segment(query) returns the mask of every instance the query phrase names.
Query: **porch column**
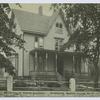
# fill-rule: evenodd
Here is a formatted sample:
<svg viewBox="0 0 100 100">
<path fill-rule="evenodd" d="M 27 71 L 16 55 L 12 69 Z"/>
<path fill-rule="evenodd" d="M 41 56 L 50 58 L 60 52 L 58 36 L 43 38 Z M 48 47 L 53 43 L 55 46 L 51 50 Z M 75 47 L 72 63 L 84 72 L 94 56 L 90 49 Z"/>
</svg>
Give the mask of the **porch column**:
<svg viewBox="0 0 100 100">
<path fill-rule="evenodd" d="M 30 53 L 29 56 L 29 75 L 31 74 L 30 70 L 31 72 L 30 67 Z"/>
<path fill-rule="evenodd" d="M 35 51 L 35 69 L 33 70 L 37 71 L 38 64 L 37 59 L 37 51 Z"/>
<path fill-rule="evenodd" d="M 74 67 L 75 69 L 74 63 L 75 65 L 75 58 L 73 54 L 72 58 L 73 57 L 72 59 L 73 61 L 72 69 L 72 73 L 74 73 Z"/>
<path fill-rule="evenodd" d="M 57 60 L 58 56 L 56 52 L 56 60 L 55 58 L 56 62 L 56 73 L 57 71 Z"/>
<path fill-rule="evenodd" d="M 48 53 L 46 51 L 46 64 L 45 71 L 49 70 L 47 68 L 48 57 Z"/>
</svg>

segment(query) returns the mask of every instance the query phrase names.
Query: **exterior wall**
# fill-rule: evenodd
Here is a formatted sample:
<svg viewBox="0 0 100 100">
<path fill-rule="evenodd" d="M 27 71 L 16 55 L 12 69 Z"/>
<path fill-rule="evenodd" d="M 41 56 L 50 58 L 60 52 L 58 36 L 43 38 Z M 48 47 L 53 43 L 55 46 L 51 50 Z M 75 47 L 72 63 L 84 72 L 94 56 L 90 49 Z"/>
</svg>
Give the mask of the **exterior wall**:
<svg viewBox="0 0 100 100">
<path fill-rule="evenodd" d="M 44 39 L 44 49 L 55 50 L 55 38 L 60 38 L 64 39 L 64 42 L 67 42 L 69 38 L 68 35 L 68 33 L 65 27 L 64 23 L 61 18 L 59 15 L 53 24 L 48 34 Z M 62 29 L 63 33 L 59 34 L 61 33 L 56 33 L 56 28 L 57 30 L 56 24 L 57 22 L 61 22 L 63 24 L 63 28 Z"/>
<path fill-rule="evenodd" d="M 29 75 L 29 52 L 34 49 L 34 35 L 24 34 L 24 39 L 26 42 L 24 46 L 26 50 L 25 52 L 24 50 L 24 74 L 25 76 Z M 31 66 L 32 68 L 32 64 L 31 62 Z M 31 58 L 32 58 L 32 57 L 31 56 Z M 32 60 L 31 61 L 32 63 Z M 33 65 L 33 67 L 34 67 L 34 66 Z"/>
<path fill-rule="evenodd" d="M 12 46 L 12 48 L 16 50 L 16 53 L 18 53 L 18 67 L 17 65 L 18 72 L 18 76 L 22 76 L 23 74 L 23 52 L 22 54 L 23 50 L 24 49 L 19 49 L 18 47 Z M 22 39 L 23 37 L 23 33 L 20 28 L 20 27 L 16 18 L 15 17 L 16 29 L 16 34 L 21 35 L 22 35 Z"/>
</svg>

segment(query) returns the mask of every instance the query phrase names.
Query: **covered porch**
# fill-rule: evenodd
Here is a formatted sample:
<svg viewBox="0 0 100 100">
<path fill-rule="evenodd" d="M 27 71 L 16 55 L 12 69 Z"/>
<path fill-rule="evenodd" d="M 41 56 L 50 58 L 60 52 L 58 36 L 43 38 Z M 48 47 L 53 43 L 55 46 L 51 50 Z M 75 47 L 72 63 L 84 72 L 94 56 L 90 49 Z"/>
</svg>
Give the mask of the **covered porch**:
<svg viewBox="0 0 100 100">
<path fill-rule="evenodd" d="M 73 74 L 77 74 L 75 73 L 80 74 L 85 72 L 83 71 L 85 67 L 85 65 L 83 63 L 81 57 L 82 59 L 81 53 L 71 52 L 64 52 L 52 50 L 40 49 L 35 49 L 31 51 L 30 50 L 29 59 L 29 72 L 30 76 L 31 76 L 35 79 L 42 80 L 40 79 L 45 80 L 62 80 L 71 76 Z M 78 60 L 76 61 L 75 61 L 77 58 L 78 56 Z M 70 76 L 68 76 L 69 74 Z"/>
</svg>

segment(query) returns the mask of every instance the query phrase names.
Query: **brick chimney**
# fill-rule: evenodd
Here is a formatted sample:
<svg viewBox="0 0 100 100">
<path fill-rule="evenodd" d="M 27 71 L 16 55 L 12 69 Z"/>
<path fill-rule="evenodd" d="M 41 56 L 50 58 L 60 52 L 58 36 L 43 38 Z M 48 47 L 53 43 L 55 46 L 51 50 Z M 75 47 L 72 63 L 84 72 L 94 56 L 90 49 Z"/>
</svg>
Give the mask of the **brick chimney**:
<svg viewBox="0 0 100 100">
<path fill-rule="evenodd" d="M 43 15 L 43 10 L 42 6 L 39 6 L 38 11 L 39 15 Z"/>
</svg>

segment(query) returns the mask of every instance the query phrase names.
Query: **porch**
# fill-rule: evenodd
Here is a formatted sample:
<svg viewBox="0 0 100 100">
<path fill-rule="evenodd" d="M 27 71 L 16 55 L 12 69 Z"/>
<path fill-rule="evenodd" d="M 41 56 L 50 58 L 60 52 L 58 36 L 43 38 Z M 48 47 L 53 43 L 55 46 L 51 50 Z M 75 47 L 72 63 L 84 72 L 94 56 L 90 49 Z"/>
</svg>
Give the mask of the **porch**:
<svg viewBox="0 0 100 100">
<path fill-rule="evenodd" d="M 72 75 L 76 76 L 84 73 L 85 67 L 84 63 L 83 65 L 81 64 L 82 60 L 81 62 L 82 55 L 81 53 L 71 52 L 64 52 L 52 50 L 40 49 L 35 49 L 31 51 L 29 55 L 29 73 L 32 78 L 32 79 L 39 80 L 43 80 L 47 81 L 48 80 L 55 81 L 59 81 L 68 80 L 71 76 L 72 78 Z M 89 73 L 87 72 L 88 73 L 84 75 L 86 75 Z M 78 57 L 78 59 L 76 58 Z M 77 62 L 76 60 L 77 59 Z"/>
</svg>

